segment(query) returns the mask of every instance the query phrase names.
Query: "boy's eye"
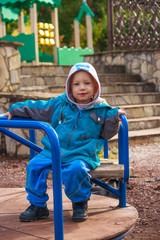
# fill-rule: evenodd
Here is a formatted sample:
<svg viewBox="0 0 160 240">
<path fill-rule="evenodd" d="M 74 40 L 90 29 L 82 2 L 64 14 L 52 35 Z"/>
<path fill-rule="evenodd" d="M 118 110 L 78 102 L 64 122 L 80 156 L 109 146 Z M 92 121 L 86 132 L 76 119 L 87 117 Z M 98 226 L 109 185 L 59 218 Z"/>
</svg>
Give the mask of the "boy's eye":
<svg viewBox="0 0 160 240">
<path fill-rule="evenodd" d="M 85 82 L 85 85 L 91 85 L 91 83 L 92 82 L 89 81 Z"/>
<path fill-rule="evenodd" d="M 78 86 L 80 84 L 78 83 L 74 83 L 74 85 Z"/>
</svg>

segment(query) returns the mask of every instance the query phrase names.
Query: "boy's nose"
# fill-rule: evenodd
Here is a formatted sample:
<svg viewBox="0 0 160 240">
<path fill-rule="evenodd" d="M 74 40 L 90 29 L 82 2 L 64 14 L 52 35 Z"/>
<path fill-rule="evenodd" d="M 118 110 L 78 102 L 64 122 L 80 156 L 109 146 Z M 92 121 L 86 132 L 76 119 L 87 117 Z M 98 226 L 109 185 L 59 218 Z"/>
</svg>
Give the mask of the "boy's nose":
<svg viewBox="0 0 160 240">
<path fill-rule="evenodd" d="M 80 89 L 85 89 L 85 88 L 84 84 L 81 84 L 80 87 Z"/>
</svg>

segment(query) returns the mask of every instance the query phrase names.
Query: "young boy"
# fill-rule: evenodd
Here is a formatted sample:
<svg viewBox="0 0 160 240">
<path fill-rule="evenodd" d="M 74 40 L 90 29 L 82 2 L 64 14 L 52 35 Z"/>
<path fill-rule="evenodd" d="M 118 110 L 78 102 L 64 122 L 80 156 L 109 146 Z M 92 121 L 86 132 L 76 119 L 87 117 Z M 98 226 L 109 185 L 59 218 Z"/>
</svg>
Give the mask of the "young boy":
<svg viewBox="0 0 160 240">
<path fill-rule="evenodd" d="M 33 101 L 29 100 L 13 104 L 6 115 L 10 119 L 13 117 L 29 117 L 36 120 L 50 122 L 58 135 L 60 144 L 61 156 L 62 181 L 65 186 L 65 193 L 72 202 L 73 210 L 72 221 L 85 221 L 88 217 L 88 213 L 87 202 L 90 198 L 91 194 L 91 187 L 89 171 L 96 168 L 100 165 L 100 161 L 98 154 L 101 150 L 105 139 L 109 139 L 117 133 L 119 128 L 120 115 L 125 113 L 124 109 L 113 108 L 107 104 L 105 100 L 100 97 L 100 83 L 96 71 L 92 65 L 88 63 L 77 63 L 70 70 L 66 83 L 66 93 L 48 101 L 41 101 L 43 100 Z M 49 213 L 46 203 L 48 199 L 46 179 L 48 174 L 51 169 L 51 146 L 47 136 L 42 139 L 44 150 L 32 159 L 27 166 L 26 186 L 26 190 L 28 194 L 27 198 L 31 204 L 19 217 L 21 221 L 34 221 L 39 219 L 48 217 Z"/>
</svg>

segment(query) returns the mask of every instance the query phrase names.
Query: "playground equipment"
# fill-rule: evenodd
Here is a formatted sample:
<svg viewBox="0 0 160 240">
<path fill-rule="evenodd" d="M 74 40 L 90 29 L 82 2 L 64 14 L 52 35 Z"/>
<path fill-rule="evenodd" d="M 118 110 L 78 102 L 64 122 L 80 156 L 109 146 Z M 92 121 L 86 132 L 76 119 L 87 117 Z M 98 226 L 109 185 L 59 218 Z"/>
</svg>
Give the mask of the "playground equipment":
<svg viewBox="0 0 160 240">
<path fill-rule="evenodd" d="M 93 49 L 93 45 L 92 32 L 92 23 L 91 21 L 94 16 L 94 14 L 87 4 L 84 0 L 81 6 L 80 10 L 77 17 L 74 20 L 74 29 L 75 35 L 74 33 L 75 39 L 75 47 L 78 48 L 80 47 L 80 42 L 79 25 L 81 20 L 84 13 L 86 14 L 86 21 L 87 37 L 87 46 L 89 49 Z"/>
<path fill-rule="evenodd" d="M 12 138 L 20 142 L 29 147 L 30 147 L 31 151 L 31 159 L 34 155 L 35 157 L 36 152 L 41 152 L 42 150 L 41 148 L 36 145 L 35 144 L 35 130 L 33 129 L 40 129 L 44 131 L 47 135 L 49 139 L 52 146 L 52 169 L 54 169 L 53 180 L 54 204 L 54 215 L 55 235 L 55 239 L 58 240 L 62 240 L 63 238 L 63 219 L 62 198 L 62 189 L 61 174 L 60 155 L 60 151 L 59 142 L 57 136 L 57 135 L 52 127 L 48 124 L 43 122 L 31 120 L 30 119 L 26 120 L 18 118 L 13 119 L 13 121 L 9 121 L 4 117 L 0 117 L 0 127 L 1 127 L 0 131 Z M 30 138 L 31 142 L 21 137 L 6 129 L 5 128 L 5 127 L 14 128 L 19 128 L 30 129 Z"/>
<path fill-rule="evenodd" d="M 88 54 L 94 54 L 92 35 L 92 26 L 91 19 L 95 16 L 91 10 L 84 0 L 82 4 L 78 16 L 74 19 L 75 41 L 75 48 L 74 46 L 70 48 L 66 47 L 61 48 L 59 41 L 59 33 L 58 12 L 58 8 L 62 2 L 59 0 L 34 0 L 30 1 L 24 0 L 14 0 L 16 1 L 6 0 L 4 1 L 0 0 L 0 37 L 2 40 L 19 42 L 24 43 L 23 47 L 18 48 L 20 52 L 21 56 L 21 61 L 32 62 L 37 65 L 41 62 L 53 62 L 59 65 L 72 65 L 78 62 L 83 61 L 83 55 Z M 37 10 L 41 5 L 50 6 L 51 8 L 51 20 L 50 24 L 46 23 L 37 23 Z M 84 13 L 86 14 L 87 45 L 87 47 L 82 49 L 80 46 L 79 24 L 81 20 Z M 18 20 L 18 36 L 13 36 L 9 34 L 6 35 L 5 23 Z M 30 16 L 31 26 L 30 33 L 25 34 L 24 14 L 22 10 L 24 7 L 30 9 Z M 39 45 L 49 45 L 53 46 L 53 54 L 40 53 L 39 49 Z M 48 26 L 53 26 L 52 31 L 44 26 L 48 24 Z"/>
<path fill-rule="evenodd" d="M 60 0 L 34 0 L 30 1 L 26 0 L 14 0 L 16 1 L 8 0 L 0 0 L 0 7 L 5 6 L 10 9 L 10 11 L 14 12 L 14 8 L 16 8 L 19 10 L 18 21 L 18 25 L 19 35 L 23 33 L 23 38 L 25 38 L 24 33 L 25 35 L 24 20 L 24 15 L 22 11 L 21 10 L 25 8 L 25 7 L 31 10 L 30 11 L 31 29 L 31 33 L 34 37 L 33 41 L 29 44 L 32 45 L 32 42 L 35 47 L 33 52 L 32 55 L 34 55 L 35 64 L 39 64 L 39 60 L 38 39 L 37 18 L 37 6 L 43 5 L 52 7 L 51 8 L 51 24 L 53 24 L 55 28 L 54 33 L 55 31 L 55 44 L 53 48 L 54 62 L 58 64 L 57 53 L 57 49 L 59 46 L 59 36 L 58 15 L 58 7 L 60 6 L 61 2 Z M 3 28 L 0 28 L 0 37 L 3 37 L 4 40 L 13 41 L 17 41 L 13 38 L 10 38 L 10 36 L 5 36 L 5 23 L 6 19 L 7 18 L 3 19 L 3 15 L 1 15 L 0 20 L 0 26 L 3 26 Z M 12 20 L 11 16 L 8 13 L 8 21 Z"/>
<path fill-rule="evenodd" d="M 36 142 L 35 135 L 35 129 L 41 129 L 47 134 L 49 139 L 52 146 L 52 170 L 54 201 L 54 218 L 55 240 L 64 240 L 63 225 L 63 220 L 62 197 L 61 169 L 60 158 L 60 148 L 58 138 L 55 131 L 49 124 L 39 121 L 35 121 L 30 119 L 18 118 L 14 118 L 8 121 L 6 117 L 0 116 L 0 132 L 1 132 L 25 145 L 30 148 L 30 157 L 33 158 L 37 152 L 41 152 L 43 148 L 41 148 L 34 143 Z M 118 168 L 113 166 L 111 170 L 104 167 L 100 167 L 90 172 L 92 177 L 91 176 L 91 181 L 104 188 L 111 192 L 119 198 L 119 207 L 126 208 L 126 184 L 129 178 L 129 166 L 128 143 L 128 126 L 126 118 L 124 115 L 121 115 L 122 123 L 120 126 L 119 137 L 118 135 L 119 153 L 119 161 Z M 5 128 L 20 128 L 29 129 L 30 137 L 30 141 L 29 141 Z M 114 188 L 102 181 L 98 179 L 98 177 L 102 178 L 111 177 L 115 177 L 119 179 L 119 189 Z M 107 157 L 108 153 L 108 144 L 105 140 L 104 151 L 104 157 Z"/>
</svg>

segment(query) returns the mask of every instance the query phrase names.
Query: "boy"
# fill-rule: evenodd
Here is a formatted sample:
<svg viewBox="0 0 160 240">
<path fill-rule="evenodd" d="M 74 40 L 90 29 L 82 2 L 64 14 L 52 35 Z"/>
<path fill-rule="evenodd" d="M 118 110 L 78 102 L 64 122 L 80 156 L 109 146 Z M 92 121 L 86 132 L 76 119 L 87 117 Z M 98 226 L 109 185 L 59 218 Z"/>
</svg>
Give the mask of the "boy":
<svg viewBox="0 0 160 240">
<path fill-rule="evenodd" d="M 32 119 L 50 122 L 52 126 L 56 131 L 59 138 L 61 154 L 62 181 L 65 186 L 65 193 L 72 202 L 73 210 L 72 221 L 85 221 L 88 217 L 87 201 L 89 200 L 91 193 L 91 187 L 89 171 L 96 168 L 100 165 L 100 161 L 98 154 L 101 150 L 105 139 L 109 139 L 115 135 L 118 132 L 119 126 L 120 115 L 125 113 L 124 109 L 113 108 L 107 104 L 105 100 L 100 97 L 100 83 L 96 71 L 92 65 L 88 63 L 77 63 L 70 70 L 66 83 L 66 93 L 56 98 L 45 101 L 33 101 L 29 100 L 25 102 L 16 103 L 11 106 L 8 113 L 6 113 L 9 119 L 16 116 L 21 117 L 31 117 Z M 47 136 L 42 139 L 44 150 L 30 161 L 27 167 L 26 186 L 26 190 L 28 194 L 27 198 L 31 204 L 19 217 L 21 221 L 34 221 L 39 219 L 48 217 L 49 213 L 46 202 L 48 200 L 46 179 L 48 174 L 51 169 L 51 147 Z"/>
</svg>

